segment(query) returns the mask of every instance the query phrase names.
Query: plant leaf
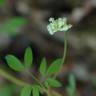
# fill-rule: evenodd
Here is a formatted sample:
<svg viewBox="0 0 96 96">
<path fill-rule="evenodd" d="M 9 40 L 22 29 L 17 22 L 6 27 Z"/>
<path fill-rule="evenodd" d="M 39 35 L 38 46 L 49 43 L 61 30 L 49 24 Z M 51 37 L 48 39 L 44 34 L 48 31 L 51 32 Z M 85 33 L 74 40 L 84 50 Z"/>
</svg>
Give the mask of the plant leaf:
<svg viewBox="0 0 96 96">
<path fill-rule="evenodd" d="M 30 47 L 28 47 L 25 52 L 24 59 L 25 66 L 26 68 L 30 68 L 32 64 L 33 60 L 33 55 L 32 51 Z"/>
<path fill-rule="evenodd" d="M 38 89 L 40 93 L 43 93 L 42 87 L 39 85 L 35 85 Z"/>
<path fill-rule="evenodd" d="M 61 87 L 63 85 L 57 80 L 52 78 L 48 78 L 45 82 L 49 82 L 48 83 L 47 87 L 49 85 L 51 87 Z"/>
<path fill-rule="evenodd" d="M 29 86 L 25 86 L 22 90 L 20 96 L 30 96 L 31 94 L 32 88 Z"/>
<path fill-rule="evenodd" d="M 10 68 L 11 68 L 16 71 L 23 71 L 25 69 L 21 62 L 20 63 L 19 58 L 18 60 L 15 56 L 11 55 L 7 55 L 5 58 Z"/>
<path fill-rule="evenodd" d="M 45 76 L 46 72 L 47 64 L 47 62 L 45 58 L 44 57 L 42 61 L 41 62 L 40 67 L 39 71 L 40 69 L 40 74 L 43 76 Z"/>
<path fill-rule="evenodd" d="M 34 84 L 33 89 L 33 96 L 39 96 L 39 90 L 38 86 L 35 86 Z"/>
<path fill-rule="evenodd" d="M 49 67 L 47 71 L 47 75 L 54 74 L 58 73 L 58 72 L 60 69 L 62 62 L 61 64 L 62 60 L 63 59 L 58 59 L 54 61 Z"/>
<path fill-rule="evenodd" d="M 1 30 L 1 32 L 3 32 L 7 33 L 11 35 L 13 35 L 17 34 L 18 29 L 23 25 L 26 23 L 26 19 L 22 18 L 18 17 L 20 18 L 15 17 L 11 19 L 6 22 L 6 25 L 5 23 Z"/>
</svg>

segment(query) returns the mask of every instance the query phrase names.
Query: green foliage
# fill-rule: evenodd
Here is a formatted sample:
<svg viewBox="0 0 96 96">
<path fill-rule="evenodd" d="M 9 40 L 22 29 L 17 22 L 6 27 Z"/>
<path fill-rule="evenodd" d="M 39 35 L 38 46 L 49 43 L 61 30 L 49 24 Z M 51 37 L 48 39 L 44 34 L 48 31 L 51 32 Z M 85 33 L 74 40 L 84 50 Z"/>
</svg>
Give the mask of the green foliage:
<svg viewBox="0 0 96 96">
<path fill-rule="evenodd" d="M 28 47 L 25 52 L 24 59 L 24 63 L 26 68 L 30 68 L 32 64 L 33 60 L 33 55 L 32 51 L 30 47 Z"/>
<path fill-rule="evenodd" d="M 32 88 L 29 86 L 25 86 L 21 91 L 21 92 L 20 96 L 31 96 L 31 94 Z"/>
<path fill-rule="evenodd" d="M 54 61 L 51 65 L 51 67 L 50 65 L 47 71 L 47 75 L 54 74 L 56 74 L 60 69 L 62 62 L 61 64 L 62 60 L 63 59 L 58 59 Z"/>
<path fill-rule="evenodd" d="M 6 0 L 0 0 L 0 6 L 4 6 L 2 5 L 6 4 Z"/>
<path fill-rule="evenodd" d="M 67 91 L 69 96 L 75 96 L 76 92 L 76 85 L 75 81 L 76 83 L 75 76 L 72 74 L 70 74 L 69 79 L 69 86 L 67 87 Z"/>
<path fill-rule="evenodd" d="M 35 84 L 35 85 L 38 89 L 40 93 L 43 93 L 42 87 L 38 84 Z M 33 85 L 33 87 L 34 87 L 34 86 Z"/>
<path fill-rule="evenodd" d="M 59 81 L 53 78 L 48 78 L 45 82 L 45 86 L 48 87 L 48 86 L 51 87 L 61 87 L 62 85 Z"/>
<path fill-rule="evenodd" d="M 40 69 L 40 74 L 43 76 L 45 76 L 47 67 L 47 62 L 45 58 L 44 57 L 42 61 L 41 62 L 40 67 L 39 71 Z"/>
<path fill-rule="evenodd" d="M 10 68 L 11 68 L 16 71 L 24 71 L 26 69 L 31 67 L 33 59 L 33 56 L 32 51 L 30 47 L 28 47 L 25 52 L 24 59 L 24 65 L 22 64 L 18 58 L 12 55 L 7 55 L 5 58 Z"/>
<path fill-rule="evenodd" d="M 21 62 L 19 61 L 20 60 L 16 58 L 16 57 L 12 55 L 8 55 L 5 57 L 7 62 L 9 66 L 9 67 L 16 71 L 23 71 L 25 69 Z"/>
<path fill-rule="evenodd" d="M 18 29 L 17 31 L 17 29 L 21 27 L 20 26 L 24 25 L 26 22 L 27 21 L 23 18 L 17 17 L 19 18 L 15 17 L 13 18 L 6 22 L 8 23 L 4 24 L 5 25 L 1 28 L 1 32 L 4 32 L 2 33 L 7 32 L 9 34 L 13 35 L 17 34 Z"/>
<path fill-rule="evenodd" d="M 21 93 L 20 96 L 32 96 L 30 95 L 35 96 L 39 96 L 39 95 L 41 91 L 41 87 L 38 85 L 33 85 L 32 87 L 30 86 L 24 86 L 22 90 L 21 89 Z"/>
<path fill-rule="evenodd" d="M 16 71 L 22 71 L 27 68 L 30 68 L 33 60 L 33 56 L 32 51 L 30 47 L 26 48 L 26 50 L 24 56 L 24 65 L 22 65 L 22 64 L 19 60 L 19 59 L 12 55 L 8 55 L 6 56 L 6 60 L 8 64 L 10 67 L 11 68 Z M 51 67 L 50 65 L 47 71 L 47 63 L 47 62 L 45 58 L 43 58 L 41 62 L 39 70 L 41 75 L 44 76 L 46 76 L 51 74 L 56 74 L 59 70 L 61 66 L 62 59 L 58 59 L 54 61 L 51 65 Z M 39 96 L 40 91 L 42 94 L 42 89 L 39 85 L 35 85 L 31 87 L 30 86 L 26 86 L 22 89 L 21 94 L 20 96 L 30 96 L 32 91 L 33 96 Z M 59 81 L 53 78 L 49 78 L 48 76 L 44 82 L 44 86 L 48 87 L 46 88 L 53 87 L 61 87 L 62 85 Z M 47 73 L 47 75 L 46 75 L 46 71 Z"/>
<path fill-rule="evenodd" d="M 40 93 L 39 87 L 36 85 L 35 84 L 32 88 L 32 93 L 33 95 L 31 96 L 39 96 L 39 91 Z"/>
</svg>

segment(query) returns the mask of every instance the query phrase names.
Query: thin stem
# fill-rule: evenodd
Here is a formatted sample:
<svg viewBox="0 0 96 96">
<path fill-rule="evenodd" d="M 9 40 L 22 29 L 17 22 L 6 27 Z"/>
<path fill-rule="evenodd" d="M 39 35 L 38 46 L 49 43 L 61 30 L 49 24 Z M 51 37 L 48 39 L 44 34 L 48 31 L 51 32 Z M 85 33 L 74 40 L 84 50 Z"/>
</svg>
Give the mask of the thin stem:
<svg viewBox="0 0 96 96">
<path fill-rule="evenodd" d="M 32 85 L 21 80 L 14 77 L 4 70 L 2 69 L 0 69 L 0 75 L 10 81 L 15 84 L 23 87 L 25 86 L 29 86 Z M 44 92 L 48 93 L 47 89 L 45 89 L 41 83 L 40 83 L 38 79 L 37 79 L 31 74 L 30 74 L 33 79 L 38 83 L 39 83 L 39 84 L 42 88 Z M 28 73 L 29 75 L 29 72 Z"/>
<path fill-rule="evenodd" d="M 49 89 L 46 89 L 40 81 L 32 74 L 28 71 L 27 70 L 27 74 L 31 76 L 42 88 L 45 93 L 49 96 L 53 96 L 48 90 Z M 54 96 L 61 96 L 61 95 L 56 93 L 55 91 L 54 93 L 55 95 Z"/>
<path fill-rule="evenodd" d="M 10 81 L 16 84 L 17 85 L 21 86 L 25 86 L 28 85 L 26 86 L 31 85 L 27 83 L 12 76 L 13 75 L 8 74 L 8 72 L 4 71 L 6 70 L 0 69 L 0 75 Z"/>
<path fill-rule="evenodd" d="M 66 58 L 67 50 L 67 33 L 65 31 L 64 38 L 64 49 L 62 61 L 61 68 L 62 66 L 63 65 Z"/>
<path fill-rule="evenodd" d="M 25 86 L 29 86 L 32 85 L 21 80 L 14 77 L 4 70 L 2 69 L 0 69 L 0 75 L 10 81 L 15 84 L 23 87 Z M 52 96 L 52 94 L 45 88 L 44 87 L 39 81 L 40 86 L 41 86 L 43 91 L 49 96 Z M 31 78 L 35 78 L 33 79 L 38 83 L 39 80 L 31 74 L 29 71 L 28 74 L 30 73 L 30 75 L 33 77 Z M 58 94 L 58 96 L 59 96 L 59 95 Z"/>
<path fill-rule="evenodd" d="M 42 83 L 32 74 L 28 71 L 27 70 L 27 74 L 33 78 L 41 87 L 43 87 Z"/>
<path fill-rule="evenodd" d="M 28 71 L 27 70 L 27 74 L 30 76 L 42 87 L 43 91 L 47 93 L 47 90 L 39 80 L 32 74 Z"/>
<path fill-rule="evenodd" d="M 55 74 L 54 78 L 56 78 L 56 77 L 60 71 L 65 61 L 67 52 L 67 34 L 68 33 L 64 32 L 64 50 L 62 60 L 59 72 L 56 74 Z"/>
</svg>

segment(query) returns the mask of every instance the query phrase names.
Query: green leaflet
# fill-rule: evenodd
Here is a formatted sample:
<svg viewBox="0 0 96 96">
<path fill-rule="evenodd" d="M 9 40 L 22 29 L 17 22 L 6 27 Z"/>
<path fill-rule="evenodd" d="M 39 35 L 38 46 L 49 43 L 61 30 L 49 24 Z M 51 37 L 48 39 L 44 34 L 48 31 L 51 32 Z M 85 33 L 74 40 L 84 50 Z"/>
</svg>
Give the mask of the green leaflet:
<svg viewBox="0 0 96 96">
<path fill-rule="evenodd" d="M 43 91 L 42 90 L 40 86 L 38 85 L 33 85 L 32 87 L 30 86 L 25 86 L 22 90 L 20 96 L 31 96 L 31 92 L 32 94 L 32 96 L 39 96 L 39 92 Z"/>
<path fill-rule="evenodd" d="M 31 94 L 32 88 L 29 86 L 25 86 L 21 91 L 21 92 L 20 96 L 31 96 Z"/>
<path fill-rule="evenodd" d="M 52 78 L 48 78 L 45 82 L 45 86 L 48 87 L 48 86 L 53 87 L 61 87 L 63 85 L 57 80 Z"/>
<path fill-rule="evenodd" d="M 39 91 L 40 93 L 38 86 L 34 85 L 32 89 L 33 89 L 32 92 L 33 95 L 31 96 L 39 96 Z"/>
<path fill-rule="evenodd" d="M 20 60 L 16 58 L 16 57 L 12 55 L 8 55 L 5 57 L 7 62 L 9 66 L 9 67 L 16 71 L 23 71 L 25 69 L 21 62 L 19 61 Z"/>
<path fill-rule="evenodd" d="M 62 59 L 58 59 L 54 61 L 49 67 L 47 71 L 47 75 L 54 74 L 58 73 L 58 72 L 60 69 L 62 63 Z"/>
<path fill-rule="evenodd" d="M 43 91 L 40 85 L 35 85 L 38 89 L 40 93 L 43 93 Z"/>
<path fill-rule="evenodd" d="M 32 64 L 33 60 L 33 55 L 32 51 L 30 47 L 28 47 L 25 52 L 24 59 L 24 63 L 26 68 L 30 68 Z"/>
<path fill-rule="evenodd" d="M 39 70 L 41 75 L 44 76 L 46 75 L 47 63 L 46 59 L 44 57 L 42 61 L 41 60 L 40 69 Z"/>
</svg>

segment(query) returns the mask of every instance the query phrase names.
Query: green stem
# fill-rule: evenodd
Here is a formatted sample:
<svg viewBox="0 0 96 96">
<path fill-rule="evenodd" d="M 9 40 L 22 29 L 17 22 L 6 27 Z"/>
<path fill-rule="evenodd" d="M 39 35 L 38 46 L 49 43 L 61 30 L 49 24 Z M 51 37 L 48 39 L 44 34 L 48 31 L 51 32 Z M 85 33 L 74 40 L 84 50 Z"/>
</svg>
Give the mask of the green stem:
<svg viewBox="0 0 96 96">
<path fill-rule="evenodd" d="M 4 71 L 6 70 L 0 69 L 0 75 L 10 81 L 16 84 L 17 85 L 22 86 L 31 85 L 27 83 L 12 76 L 13 75 L 8 74 L 8 72 Z"/>
<path fill-rule="evenodd" d="M 21 80 L 14 77 L 4 70 L 2 69 L 0 69 L 0 75 L 10 81 L 15 84 L 23 87 L 24 86 L 29 86 L 32 85 Z M 39 81 L 39 80 L 35 78 L 37 77 L 35 77 L 31 74 L 30 74 L 33 79 L 38 83 L 39 83 L 40 86 L 42 87 L 43 91 L 47 93 L 48 95 L 48 92 L 44 87 Z M 29 72 L 28 73 L 29 75 Z"/>
<path fill-rule="evenodd" d="M 14 77 L 4 70 L 2 69 L 0 69 L 0 75 L 10 81 L 16 84 L 17 85 L 22 86 L 31 85 L 27 83 Z M 39 82 L 39 80 L 29 72 L 27 72 L 39 85 L 44 88 L 41 82 Z"/>
<path fill-rule="evenodd" d="M 60 71 L 65 61 L 67 52 L 67 34 L 68 33 L 64 32 L 64 50 L 62 60 L 59 72 L 56 74 L 55 74 L 54 78 L 56 78 L 56 77 Z"/>
<path fill-rule="evenodd" d="M 64 51 L 62 61 L 61 68 L 62 66 L 63 65 L 66 58 L 67 50 L 67 33 L 65 31 L 64 38 Z"/>
<path fill-rule="evenodd" d="M 51 96 L 50 91 L 49 93 L 48 89 L 46 89 L 44 85 L 32 74 L 28 71 L 27 70 L 27 74 L 31 76 L 42 88 L 43 91 L 49 96 Z"/>
<path fill-rule="evenodd" d="M 4 70 L 5 69 L 0 69 L 0 76 L 1 76 L 5 78 L 15 84 L 23 87 L 25 86 L 29 86 L 32 85 L 21 80 L 14 77 Z M 43 87 L 44 86 L 40 84 L 43 90 L 48 96 L 52 96 L 52 95 L 48 90 Z M 37 80 L 35 76 L 35 78 L 31 75 L 33 74 L 29 74 L 36 80 L 37 83 L 38 78 Z M 59 96 L 59 95 L 58 94 L 58 96 Z"/>
<path fill-rule="evenodd" d="M 27 74 L 31 76 L 42 88 L 43 90 L 47 95 L 48 96 L 54 96 L 48 91 L 49 90 L 44 87 L 46 86 L 42 86 L 44 85 L 32 74 L 28 71 L 27 70 Z M 57 95 L 60 96 L 62 95 Z M 55 96 L 56 96 L 56 95 L 55 94 Z"/>
<path fill-rule="evenodd" d="M 27 74 L 33 78 L 44 90 L 45 88 L 41 82 L 32 74 L 28 71 L 27 70 Z"/>
</svg>

